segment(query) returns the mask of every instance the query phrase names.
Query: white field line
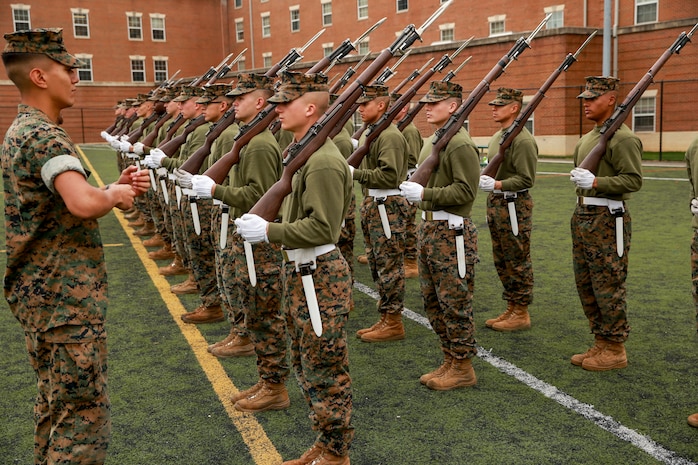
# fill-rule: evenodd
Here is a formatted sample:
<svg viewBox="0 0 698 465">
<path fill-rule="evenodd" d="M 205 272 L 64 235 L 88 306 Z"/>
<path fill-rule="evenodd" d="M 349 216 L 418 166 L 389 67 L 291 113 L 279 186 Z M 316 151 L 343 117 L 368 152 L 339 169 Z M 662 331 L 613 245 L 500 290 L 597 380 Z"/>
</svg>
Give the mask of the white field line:
<svg viewBox="0 0 698 465">
<path fill-rule="evenodd" d="M 574 412 L 593 422 L 599 427 L 609 432 L 620 439 L 632 444 L 654 458 L 666 464 L 673 465 L 696 465 L 696 463 L 679 456 L 674 452 L 665 448 L 648 437 L 638 432 L 624 426 L 610 416 L 605 415 L 598 411 L 591 405 L 583 403 L 563 392 L 554 386 L 541 380 L 501 358 L 494 355 L 489 351 L 477 345 L 478 354 L 476 355 L 502 372 L 515 378 L 527 386 Z M 423 326 L 432 329 L 428 319 L 404 307 L 403 315 Z M 379 296 L 375 290 L 359 282 L 355 282 L 354 287 L 361 292 L 377 300 Z"/>
</svg>

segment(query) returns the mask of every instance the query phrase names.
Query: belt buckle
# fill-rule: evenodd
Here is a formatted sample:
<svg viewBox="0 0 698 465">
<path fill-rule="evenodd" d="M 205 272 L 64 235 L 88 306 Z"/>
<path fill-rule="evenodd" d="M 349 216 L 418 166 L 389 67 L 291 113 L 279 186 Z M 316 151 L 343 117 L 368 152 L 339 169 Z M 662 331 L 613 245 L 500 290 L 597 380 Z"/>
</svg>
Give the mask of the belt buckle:
<svg viewBox="0 0 698 465">
<path fill-rule="evenodd" d="M 433 211 L 426 211 L 425 213 L 425 217 L 427 221 L 433 221 Z"/>
</svg>

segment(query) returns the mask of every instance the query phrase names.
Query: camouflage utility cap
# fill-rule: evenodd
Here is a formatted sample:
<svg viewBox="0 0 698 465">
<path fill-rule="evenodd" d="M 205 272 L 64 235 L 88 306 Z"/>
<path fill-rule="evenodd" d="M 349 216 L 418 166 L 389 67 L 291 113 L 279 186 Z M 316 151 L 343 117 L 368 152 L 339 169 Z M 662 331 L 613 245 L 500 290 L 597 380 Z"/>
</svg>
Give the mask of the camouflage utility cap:
<svg viewBox="0 0 698 465">
<path fill-rule="evenodd" d="M 586 83 L 585 90 L 576 98 L 592 99 L 600 96 L 610 91 L 618 90 L 619 86 L 619 79 L 614 77 L 590 76 L 586 78 Z"/>
<path fill-rule="evenodd" d="M 519 90 L 511 88 L 500 87 L 497 91 L 496 98 L 488 103 L 488 105 L 500 106 L 504 106 L 513 103 L 517 102 L 521 104 L 523 103 L 523 92 Z"/>
<path fill-rule="evenodd" d="M 162 88 L 157 88 L 151 92 L 151 93 L 146 100 L 156 102 L 159 101 L 166 94 L 166 90 Z"/>
<path fill-rule="evenodd" d="M 222 84 L 214 84 L 208 85 L 204 87 L 204 94 L 196 100 L 196 103 L 201 104 L 207 104 L 216 101 L 220 97 L 226 96 L 226 94 L 230 91 L 231 87 L 229 84 Z M 222 100 L 218 100 L 219 102 Z"/>
<path fill-rule="evenodd" d="M 390 95 L 389 91 L 387 86 L 379 85 L 368 85 L 364 86 L 362 95 L 356 100 L 356 103 L 360 104 L 368 102 L 375 99 L 379 97 L 389 97 Z"/>
<path fill-rule="evenodd" d="M 462 86 L 458 84 L 450 82 L 432 81 L 427 94 L 419 101 L 423 103 L 432 103 L 437 102 L 451 98 L 455 98 L 462 99 Z"/>
<path fill-rule="evenodd" d="M 244 94 L 249 93 L 255 90 L 260 90 L 264 89 L 274 91 L 274 79 L 262 74 L 257 74 L 245 73 L 239 75 L 237 86 L 228 92 L 228 96 L 232 97 Z"/>
<path fill-rule="evenodd" d="M 309 92 L 328 92 L 329 89 L 327 76 L 321 73 L 311 74 L 306 74 L 299 72 L 294 72 L 284 71 L 281 77 L 281 82 L 276 90 L 274 95 L 266 100 L 272 103 L 282 103 L 292 101 Z"/>
<path fill-rule="evenodd" d="M 201 87 L 184 86 L 177 97 L 172 100 L 178 102 L 185 102 L 191 98 L 203 96 L 204 91 Z"/>
<path fill-rule="evenodd" d="M 166 92 L 161 96 L 160 101 L 166 103 L 171 101 L 179 95 L 181 91 L 181 87 L 180 86 L 176 86 L 171 88 L 166 89 Z"/>
<path fill-rule="evenodd" d="M 62 28 L 39 28 L 35 29 L 19 31 L 12 33 L 5 34 L 4 37 L 7 43 L 2 54 L 19 53 L 43 54 L 60 63 L 71 68 L 77 68 L 82 66 L 82 62 L 68 52 L 63 42 L 62 33 Z"/>
</svg>

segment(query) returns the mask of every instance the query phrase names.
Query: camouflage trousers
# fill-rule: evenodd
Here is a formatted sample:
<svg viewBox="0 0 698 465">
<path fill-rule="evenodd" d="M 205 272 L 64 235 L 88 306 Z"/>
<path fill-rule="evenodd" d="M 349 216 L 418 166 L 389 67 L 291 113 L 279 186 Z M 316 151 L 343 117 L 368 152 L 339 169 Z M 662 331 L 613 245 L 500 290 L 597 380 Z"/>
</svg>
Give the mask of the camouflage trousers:
<svg viewBox="0 0 698 465">
<path fill-rule="evenodd" d="M 235 333 L 242 337 L 246 337 L 249 335 L 244 322 L 245 317 L 241 300 L 241 287 L 237 281 L 236 270 L 239 265 L 236 261 L 236 255 L 234 246 L 236 242 L 242 241 L 242 237 L 235 233 L 235 226 L 232 219 L 229 219 L 228 230 L 226 241 L 226 247 L 220 250 L 220 220 L 212 221 L 212 230 L 218 230 L 218 240 L 215 241 L 218 255 L 217 260 L 218 265 L 217 273 L 218 283 L 222 300 L 226 305 L 228 321 L 230 322 Z M 241 266 L 246 266 L 245 262 Z"/>
<path fill-rule="evenodd" d="M 353 284 L 354 268 L 354 252 L 353 252 L 356 229 L 355 219 L 356 203 L 355 195 L 352 193 L 349 209 L 343 225 L 337 245 L 345 259 L 349 267 Z"/>
<path fill-rule="evenodd" d="M 145 195 L 148 197 L 148 203 L 150 207 L 151 218 L 152 218 L 157 232 L 163 239 L 165 243 L 171 243 L 170 234 L 164 209 L 166 207 L 161 190 L 162 188 L 159 182 L 158 175 L 155 170 L 151 170 L 154 177 L 157 188 L 157 190 L 149 189 Z"/>
<path fill-rule="evenodd" d="M 487 220 L 491 236 L 494 265 L 504 289 L 502 295 L 503 300 L 527 306 L 531 304 L 533 300 L 534 277 L 530 251 L 530 241 L 532 226 L 532 218 L 533 202 L 530 193 L 527 191 L 519 193 L 514 201 L 519 232 L 517 236 L 512 233 L 511 220 L 508 207 L 508 202 L 501 193 L 490 193 L 487 198 Z"/>
<path fill-rule="evenodd" d="M 693 238 L 691 244 L 691 259 L 692 281 L 692 294 L 695 308 L 696 312 L 696 323 L 698 329 L 698 229 L 694 230 Z"/>
<path fill-rule="evenodd" d="M 379 295 L 377 306 L 379 313 L 401 314 L 404 305 L 405 285 L 404 262 L 404 247 L 405 219 L 408 213 L 408 202 L 404 197 L 397 195 L 387 197 L 384 204 L 391 230 L 391 237 L 387 239 L 382 225 L 378 209 L 378 204 L 373 197 L 365 197 L 360 209 L 361 217 L 361 225 L 369 264 Z"/>
<path fill-rule="evenodd" d="M 319 337 L 313 332 L 300 274 L 296 272 L 294 263 L 284 263 L 284 296 L 283 305 L 290 342 L 291 364 L 303 394 L 310 408 L 310 417 L 313 430 L 319 433 L 319 440 L 334 455 L 347 455 L 355 431 L 351 424 L 352 406 L 352 386 L 349 368 L 346 326 L 348 318 L 351 281 L 347 264 L 339 251 L 336 249 L 317 258 L 317 269 L 312 272 L 323 326 L 323 334 Z"/>
<path fill-rule="evenodd" d="M 66 330 L 72 328 L 79 330 L 83 339 L 86 329 L 82 327 L 61 327 L 44 333 L 25 332 L 25 339 L 30 362 L 37 376 L 38 393 L 34 408 L 34 464 L 102 464 L 105 460 L 111 432 L 110 403 L 107 391 L 107 357 L 106 334 L 103 328 L 93 328 L 93 338 L 74 342 Z"/>
<path fill-rule="evenodd" d="M 211 226 L 210 230 L 211 236 L 211 241 L 214 253 L 214 265 L 215 269 L 217 286 L 219 293 L 222 308 L 226 315 L 231 316 L 233 311 L 224 290 L 223 273 L 223 268 L 226 264 L 224 250 L 232 244 L 232 235 L 234 231 L 234 225 L 229 219 L 225 226 L 226 230 L 226 243 L 224 248 L 220 248 L 220 244 L 222 229 L 222 208 L 218 205 L 213 205 L 211 213 Z M 229 321 L 233 321 L 231 318 Z"/>
<path fill-rule="evenodd" d="M 176 193 L 178 188 L 174 181 L 169 180 L 167 181 L 169 198 L 168 211 L 171 224 L 172 239 L 175 250 L 177 254 L 182 260 L 185 267 L 189 268 L 191 265 L 186 247 L 183 217 L 182 211 L 179 205 L 185 202 L 184 197 L 178 204 Z"/>
<path fill-rule="evenodd" d="M 201 230 L 201 234 L 196 234 L 192 213 L 192 208 L 189 197 L 185 195 L 181 203 L 181 210 L 185 233 L 185 244 L 190 262 L 191 270 L 198 285 L 202 304 L 207 307 L 220 305 L 220 296 L 215 269 L 215 259 L 213 247 L 211 240 L 211 213 L 213 206 L 213 199 L 199 199 L 195 200 L 197 208 Z"/>
<path fill-rule="evenodd" d="M 626 283 L 631 235 L 631 219 L 627 207 L 623 217 L 623 236 L 624 250 L 622 258 L 617 255 L 615 219 L 606 206 L 577 205 L 571 220 L 573 251 L 573 263 L 576 285 L 584 312 L 589 321 L 591 332 L 614 342 L 623 342 L 627 340 L 630 329 L 627 319 L 626 298 Z"/>
<path fill-rule="evenodd" d="M 456 248 L 455 230 L 449 229 L 447 221 L 423 221 L 418 225 L 420 286 L 424 304 L 424 308 L 432 327 L 439 338 L 442 350 L 457 359 L 472 358 L 477 353 L 473 319 L 474 264 L 478 262 L 477 249 L 477 231 L 470 218 L 464 218 L 464 242 L 466 269 L 465 278 L 459 276 Z"/>
<path fill-rule="evenodd" d="M 407 215 L 405 219 L 405 259 L 416 260 L 418 256 L 417 243 L 417 229 L 416 216 L 418 208 L 416 204 L 408 203 L 407 208 Z"/>
<path fill-rule="evenodd" d="M 257 358 L 257 367 L 260 378 L 276 383 L 285 382 L 290 372 L 287 360 L 287 339 L 286 322 L 281 308 L 282 289 L 281 270 L 283 259 L 280 245 L 262 242 L 252 245 L 256 278 L 256 286 L 251 285 L 242 237 L 236 233 L 232 248 L 235 277 L 234 284 L 239 287 L 240 307 L 244 315 L 244 325 L 254 345 Z"/>
</svg>

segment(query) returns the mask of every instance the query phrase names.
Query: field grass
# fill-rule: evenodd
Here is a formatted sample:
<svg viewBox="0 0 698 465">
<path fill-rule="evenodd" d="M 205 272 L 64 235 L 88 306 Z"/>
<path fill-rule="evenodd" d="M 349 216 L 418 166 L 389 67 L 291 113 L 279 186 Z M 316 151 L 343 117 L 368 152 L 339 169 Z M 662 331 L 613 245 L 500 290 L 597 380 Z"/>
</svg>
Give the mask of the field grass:
<svg viewBox="0 0 698 465">
<path fill-rule="evenodd" d="M 698 431 L 686 425 L 686 416 L 698 410 L 698 339 L 691 295 L 689 248 L 692 235 L 685 168 L 678 166 L 647 166 L 642 190 L 628 203 L 634 224 L 628 287 L 631 335 L 627 344 L 629 367 L 619 371 L 591 373 L 569 364 L 570 355 L 587 349 L 592 339 L 573 284 L 569 222 L 575 200 L 567 163 L 540 162 L 534 197 L 533 255 L 536 284 L 531 331 L 505 335 L 485 328 L 484 321 L 502 312 L 501 287 L 493 267 L 489 234 L 485 222 L 484 194 L 479 196 L 472 214 L 479 231 L 479 256 L 475 286 L 475 314 L 480 357 L 473 361 L 479 379 L 476 387 L 448 392 L 432 392 L 419 384 L 418 377 L 441 363 L 436 335 L 422 324 L 424 314 L 417 279 L 409 280 L 405 305 L 416 318 L 406 322 L 407 339 L 398 342 L 368 345 L 353 337 L 353 332 L 374 322 L 377 316 L 368 266 L 357 264 L 356 308 L 349 319 L 350 364 L 353 381 L 356 437 L 351 452 L 352 463 L 360 465 L 563 464 L 641 464 L 698 462 Z M 107 465 L 276 464 L 298 456 L 314 441 L 305 405 L 294 379 L 288 381 L 292 405 L 285 411 L 242 416 L 230 408 L 229 395 L 256 382 L 254 358 L 217 360 L 205 352 L 205 345 L 227 335 L 227 323 L 194 327 L 181 324 L 178 314 L 198 306 L 197 296 L 174 297 L 167 288 L 184 278 L 163 278 L 125 224 L 119 212 L 100 219 L 109 274 L 110 300 L 108 319 L 113 430 Z M 2 395 L 0 401 L 0 464 L 31 464 L 32 439 L 31 412 L 35 388 L 19 325 L 6 307 L 0 314 L 0 336 L 5 349 L 0 361 Z M 113 150 L 85 146 L 88 159 L 103 182 L 114 181 L 116 174 Z M 356 237 L 356 254 L 363 252 L 362 238 Z"/>
</svg>

